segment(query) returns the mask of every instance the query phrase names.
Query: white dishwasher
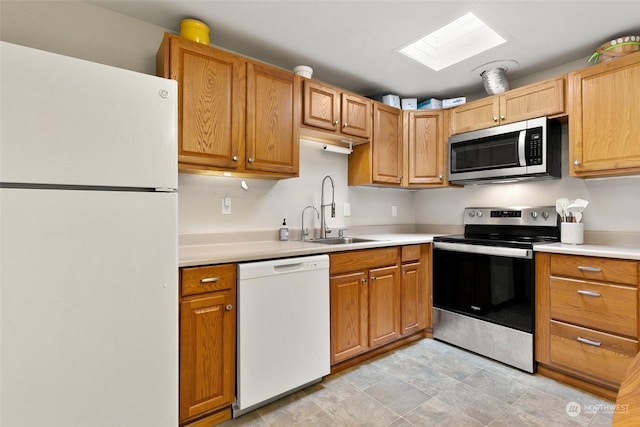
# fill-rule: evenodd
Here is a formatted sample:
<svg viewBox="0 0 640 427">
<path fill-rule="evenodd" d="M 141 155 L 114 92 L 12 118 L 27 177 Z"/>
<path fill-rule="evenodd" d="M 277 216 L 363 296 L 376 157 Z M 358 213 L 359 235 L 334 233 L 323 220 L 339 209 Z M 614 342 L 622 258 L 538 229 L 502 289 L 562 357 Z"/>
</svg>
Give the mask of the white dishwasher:
<svg viewBox="0 0 640 427">
<path fill-rule="evenodd" d="M 233 406 L 234 418 L 298 389 L 318 381 L 330 372 L 329 265 L 329 257 L 325 255 L 311 256 L 238 264 L 237 345 L 237 377 L 236 400 Z"/>
</svg>

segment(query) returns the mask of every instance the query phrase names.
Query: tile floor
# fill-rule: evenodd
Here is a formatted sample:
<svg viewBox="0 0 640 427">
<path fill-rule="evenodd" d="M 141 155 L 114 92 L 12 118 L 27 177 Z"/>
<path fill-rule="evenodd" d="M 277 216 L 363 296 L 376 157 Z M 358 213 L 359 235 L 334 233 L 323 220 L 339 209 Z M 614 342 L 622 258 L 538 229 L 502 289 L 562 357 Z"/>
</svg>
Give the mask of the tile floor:
<svg viewBox="0 0 640 427">
<path fill-rule="evenodd" d="M 322 382 L 220 425 L 224 427 L 313 426 L 388 426 L 393 427 L 416 426 L 546 426 L 611 426 L 613 403 L 539 375 L 531 375 L 474 354 L 431 339 L 423 339 L 332 376 Z"/>
</svg>

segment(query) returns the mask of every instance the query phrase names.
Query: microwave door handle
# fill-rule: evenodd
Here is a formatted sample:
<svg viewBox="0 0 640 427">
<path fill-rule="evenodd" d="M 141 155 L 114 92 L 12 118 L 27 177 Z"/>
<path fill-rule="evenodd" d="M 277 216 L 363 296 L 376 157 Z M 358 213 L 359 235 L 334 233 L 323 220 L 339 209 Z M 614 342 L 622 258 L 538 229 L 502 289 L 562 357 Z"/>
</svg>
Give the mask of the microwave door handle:
<svg viewBox="0 0 640 427">
<path fill-rule="evenodd" d="M 525 167 L 523 166 L 527 166 L 526 160 L 525 149 L 526 133 L 526 129 L 524 129 L 520 131 L 518 141 L 518 149 L 519 165 Z"/>
</svg>

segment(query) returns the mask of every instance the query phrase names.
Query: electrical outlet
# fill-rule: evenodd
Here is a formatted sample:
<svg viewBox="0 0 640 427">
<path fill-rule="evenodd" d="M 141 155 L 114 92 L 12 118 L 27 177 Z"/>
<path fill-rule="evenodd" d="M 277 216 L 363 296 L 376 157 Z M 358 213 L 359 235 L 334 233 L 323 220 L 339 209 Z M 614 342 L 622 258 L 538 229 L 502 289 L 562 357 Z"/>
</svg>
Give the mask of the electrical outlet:
<svg viewBox="0 0 640 427">
<path fill-rule="evenodd" d="M 343 212 L 344 217 L 350 217 L 351 214 L 350 209 L 350 203 L 344 203 Z"/>
<path fill-rule="evenodd" d="M 394 205 L 391 208 L 391 213 L 393 217 L 396 217 L 398 214 L 398 207 Z"/>
<path fill-rule="evenodd" d="M 226 197 L 221 200 L 222 204 L 222 207 L 221 212 L 223 215 L 227 215 L 231 214 L 231 199 L 230 197 Z"/>
</svg>

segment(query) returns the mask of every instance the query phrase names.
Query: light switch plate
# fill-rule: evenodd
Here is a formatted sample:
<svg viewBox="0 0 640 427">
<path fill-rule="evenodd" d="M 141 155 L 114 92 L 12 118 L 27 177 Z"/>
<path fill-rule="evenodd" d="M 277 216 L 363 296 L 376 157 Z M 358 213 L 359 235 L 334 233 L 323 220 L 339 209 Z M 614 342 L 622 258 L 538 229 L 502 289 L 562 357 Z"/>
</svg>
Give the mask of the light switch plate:
<svg viewBox="0 0 640 427">
<path fill-rule="evenodd" d="M 395 218 L 398 214 L 398 207 L 394 205 L 391 208 L 392 217 L 393 215 Z"/>
<path fill-rule="evenodd" d="M 350 208 L 350 203 L 344 203 L 343 212 L 344 217 L 348 217 L 351 215 Z"/>
<path fill-rule="evenodd" d="M 230 197 L 226 197 L 221 200 L 222 204 L 222 207 L 221 212 L 223 215 L 227 215 L 231 214 L 231 199 Z"/>
</svg>

